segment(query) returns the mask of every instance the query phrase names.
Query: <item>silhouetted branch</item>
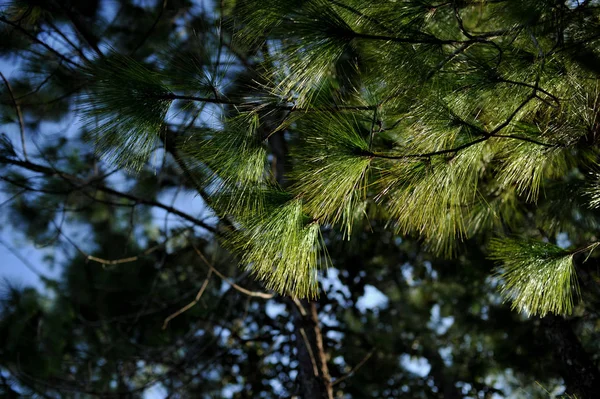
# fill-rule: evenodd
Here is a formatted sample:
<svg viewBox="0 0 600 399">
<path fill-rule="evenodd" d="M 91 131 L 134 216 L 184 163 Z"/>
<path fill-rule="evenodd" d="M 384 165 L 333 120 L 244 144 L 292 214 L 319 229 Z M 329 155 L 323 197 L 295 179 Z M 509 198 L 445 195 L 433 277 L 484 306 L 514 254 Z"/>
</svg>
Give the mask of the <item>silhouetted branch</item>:
<svg viewBox="0 0 600 399">
<path fill-rule="evenodd" d="M 91 187 L 95 189 L 120 198 L 126 199 L 138 204 L 142 204 L 159 208 L 178 216 L 186 220 L 215 234 L 218 234 L 217 230 L 213 227 L 198 219 L 184 212 L 154 200 L 141 197 L 119 191 L 106 186 L 94 183 L 94 180 L 88 181 L 82 179 L 76 176 L 41 165 L 32 162 L 19 160 L 0 156 L 0 164 L 5 164 L 18 166 L 31 171 L 42 173 L 48 176 L 58 176 L 73 184 L 77 190 L 83 190 L 87 187 Z"/>
</svg>

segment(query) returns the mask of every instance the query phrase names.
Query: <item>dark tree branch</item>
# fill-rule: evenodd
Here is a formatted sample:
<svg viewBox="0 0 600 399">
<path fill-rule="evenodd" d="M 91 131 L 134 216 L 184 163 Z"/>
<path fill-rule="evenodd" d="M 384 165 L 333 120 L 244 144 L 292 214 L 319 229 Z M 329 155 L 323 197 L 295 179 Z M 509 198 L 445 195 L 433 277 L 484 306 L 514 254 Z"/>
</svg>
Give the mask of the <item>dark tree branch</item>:
<svg viewBox="0 0 600 399">
<path fill-rule="evenodd" d="M 368 111 L 376 109 L 377 105 L 360 106 L 348 105 L 338 105 L 334 104 L 326 107 L 306 108 L 298 107 L 294 105 L 287 105 L 277 104 L 267 105 L 263 103 L 255 101 L 250 101 L 246 102 L 242 101 L 235 101 L 226 99 L 219 97 L 214 98 L 180 95 L 172 93 L 160 97 L 160 99 L 169 100 L 180 100 L 200 102 L 227 105 L 250 108 L 267 108 L 271 107 L 280 110 L 284 110 L 296 112 L 327 112 L 350 111 Z"/>
<path fill-rule="evenodd" d="M 89 61 L 85 55 L 82 49 L 70 40 L 67 35 L 62 32 L 55 24 L 51 22 L 47 22 L 61 37 L 64 41 L 70 45 L 81 57 L 85 62 Z"/>
<path fill-rule="evenodd" d="M 67 16 L 77 31 L 94 51 L 98 56 L 102 58 L 104 56 L 97 45 L 98 39 L 90 30 L 83 18 L 69 6 L 59 2 L 58 6 Z"/>
<path fill-rule="evenodd" d="M 76 176 L 41 165 L 31 162 L 8 158 L 0 156 L 0 164 L 4 164 L 16 166 L 32 171 L 40 173 L 49 176 L 58 176 L 73 184 L 79 190 L 84 190 L 88 187 L 101 191 L 119 198 L 126 199 L 138 204 L 142 204 L 159 208 L 178 216 L 217 235 L 217 230 L 213 227 L 198 219 L 182 211 L 154 200 L 136 196 L 132 194 L 122 192 L 100 184 L 96 184 L 94 180 L 88 181 L 82 179 Z"/>
<path fill-rule="evenodd" d="M 143 37 L 133 50 L 132 49 L 131 55 L 134 55 L 145 43 L 152 34 L 158 24 L 164 13 L 164 11 L 168 2 L 168 0 L 163 0 L 162 5 L 161 3 L 160 9 L 153 23 L 146 33 L 145 33 Z"/>
<path fill-rule="evenodd" d="M 390 34 L 394 32 L 387 27 L 380 21 L 373 17 L 369 15 L 367 15 L 360 11 L 348 5 L 342 3 L 336 0 L 329 0 L 329 2 L 354 14 L 366 20 Z"/>
<path fill-rule="evenodd" d="M 375 351 L 375 349 L 372 349 L 372 350 L 368 352 L 366 356 L 349 371 L 349 372 L 338 378 L 334 381 L 332 383 L 332 387 L 351 377 L 371 358 Z"/>
<path fill-rule="evenodd" d="M 415 37 L 413 38 L 409 37 L 405 38 L 392 36 L 378 35 L 374 35 L 354 32 L 353 37 L 358 39 L 376 41 L 381 41 L 398 43 L 407 44 L 432 44 L 436 45 L 455 44 L 469 43 L 473 41 L 455 40 L 451 40 L 439 39 L 433 36 Z"/>
<path fill-rule="evenodd" d="M 6 24 L 11 26 L 26 36 L 35 43 L 39 44 L 55 55 L 60 59 L 77 68 L 82 68 L 79 64 L 66 57 L 32 34 L 23 28 L 19 25 L 13 22 L 2 16 L 0 16 L 0 22 L 4 22 Z"/>
<path fill-rule="evenodd" d="M 321 330 L 315 303 L 307 300 L 299 300 L 294 298 L 287 301 L 293 309 L 290 314 L 296 315 L 293 318 L 297 352 L 297 357 L 299 364 L 299 377 L 302 382 L 300 388 L 303 393 L 303 398 L 320 399 L 333 399 L 333 386 L 329 372 L 325 350 L 323 343 Z"/>
</svg>

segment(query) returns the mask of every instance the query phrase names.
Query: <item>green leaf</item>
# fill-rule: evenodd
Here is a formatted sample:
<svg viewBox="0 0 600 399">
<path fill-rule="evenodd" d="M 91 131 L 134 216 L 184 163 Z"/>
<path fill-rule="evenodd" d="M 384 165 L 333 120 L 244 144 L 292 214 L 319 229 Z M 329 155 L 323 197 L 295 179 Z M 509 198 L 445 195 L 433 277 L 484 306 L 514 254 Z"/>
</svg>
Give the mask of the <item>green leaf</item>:
<svg viewBox="0 0 600 399">
<path fill-rule="evenodd" d="M 575 269 L 573 263 L 573 252 L 567 251 L 549 243 L 539 241 L 504 238 L 492 240 L 490 244 L 490 258 L 501 263 L 496 272 L 502 281 L 500 292 L 508 300 L 512 301 L 512 308 L 530 315 L 536 315 L 543 316 L 550 312 L 555 314 L 564 315 L 572 314 L 574 304 L 574 296 L 581 297 Z"/>
</svg>

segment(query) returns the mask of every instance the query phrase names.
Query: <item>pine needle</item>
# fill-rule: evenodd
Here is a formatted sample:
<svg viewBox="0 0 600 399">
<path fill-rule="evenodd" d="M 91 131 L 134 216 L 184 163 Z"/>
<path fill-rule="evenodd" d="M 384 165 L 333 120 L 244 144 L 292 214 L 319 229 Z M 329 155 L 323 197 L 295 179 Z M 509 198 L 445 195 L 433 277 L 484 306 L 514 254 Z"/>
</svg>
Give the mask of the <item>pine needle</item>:
<svg viewBox="0 0 600 399">
<path fill-rule="evenodd" d="M 581 297 L 575 269 L 573 263 L 573 253 L 562 249 L 552 244 L 539 241 L 512 239 L 493 239 L 490 244 L 490 258 L 501 263 L 496 272 L 503 282 L 500 289 L 501 294 L 508 300 L 512 301 L 512 308 L 529 315 L 538 315 L 542 317 L 548 313 L 567 315 L 572 313 L 574 305 L 574 296 Z"/>
<path fill-rule="evenodd" d="M 252 112 L 227 120 L 224 129 L 217 131 L 202 130 L 196 132 L 182 143 L 181 149 L 192 169 L 202 171 L 204 178 L 204 183 L 210 190 L 214 198 L 213 206 L 222 214 L 231 214 L 241 216 L 250 213 L 262 212 L 267 200 L 264 196 L 275 189 L 267 182 L 267 152 L 265 147 L 258 136 L 257 130 L 259 122 L 258 116 Z"/>
<path fill-rule="evenodd" d="M 367 171 L 372 159 L 367 154 L 368 144 L 360 134 L 356 121 L 342 119 L 334 116 L 322 121 L 317 117 L 313 118 L 308 126 L 303 126 L 302 145 L 293 154 L 298 161 L 294 168 L 292 192 L 302 197 L 304 201 L 305 210 L 315 219 L 330 223 L 337 223 L 342 219 L 347 235 L 350 232 L 356 209 L 365 195 Z"/>
<path fill-rule="evenodd" d="M 111 54 L 86 70 L 93 82 L 89 93 L 81 99 L 80 106 L 82 113 L 82 120 L 96 142 L 98 152 L 112 162 L 136 170 L 141 169 L 153 150 L 163 127 L 166 116 L 172 101 L 170 89 L 164 85 L 160 76 L 128 57 L 116 54 Z"/>
<path fill-rule="evenodd" d="M 270 213 L 245 224 L 243 230 L 231 234 L 225 244 L 241 254 L 242 262 L 258 279 L 264 281 L 267 289 L 273 290 L 281 294 L 291 294 L 300 298 L 315 297 L 317 293 L 317 272 L 322 263 L 320 252 L 320 225 L 315 222 L 306 223 L 306 218 L 302 211 L 302 202 L 298 200 L 293 200 L 273 209 Z"/>
<path fill-rule="evenodd" d="M 381 176 L 377 184 L 380 188 L 380 195 L 375 199 L 386 204 L 396 228 L 404 234 L 416 233 L 424 237 L 430 249 L 436 253 L 447 256 L 453 254 L 457 243 L 466 237 L 467 229 L 465 217 L 468 211 L 468 206 L 476 200 L 478 191 L 478 180 L 489 158 L 489 149 L 484 142 L 463 150 L 453 157 L 436 157 L 429 159 L 408 159 L 397 161 L 390 165 L 383 163 L 380 167 L 382 171 Z"/>
</svg>

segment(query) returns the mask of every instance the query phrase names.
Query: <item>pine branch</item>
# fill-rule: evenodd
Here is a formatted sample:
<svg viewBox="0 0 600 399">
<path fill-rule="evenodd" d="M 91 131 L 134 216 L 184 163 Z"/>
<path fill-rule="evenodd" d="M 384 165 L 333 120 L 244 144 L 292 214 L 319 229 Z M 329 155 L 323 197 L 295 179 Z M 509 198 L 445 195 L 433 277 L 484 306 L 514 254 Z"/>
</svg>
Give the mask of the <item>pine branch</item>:
<svg viewBox="0 0 600 399">
<path fill-rule="evenodd" d="M 81 16 L 70 6 L 61 2 L 58 2 L 58 8 L 62 9 L 77 31 L 83 38 L 97 55 L 102 58 L 104 55 L 100 50 L 97 44 L 98 40 L 91 32 L 86 24 L 83 20 Z"/>
<path fill-rule="evenodd" d="M 299 107 L 294 105 L 272 104 L 264 103 L 256 101 L 235 101 L 219 97 L 215 98 L 180 95 L 172 93 L 157 97 L 158 99 L 171 100 L 182 100 L 208 103 L 234 106 L 244 108 L 252 109 L 267 108 L 271 108 L 279 110 L 310 113 L 315 112 L 326 112 L 353 111 L 370 111 L 376 109 L 376 105 L 361 106 L 357 105 L 338 105 L 334 104 L 329 106 L 305 107 Z"/>
<path fill-rule="evenodd" d="M 390 34 L 394 32 L 387 27 L 379 20 L 356 9 L 350 6 L 336 0 L 329 0 L 329 2 L 354 14 L 366 20 Z"/>
<path fill-rule="evenodd" d="M 237 291 L 249 297 L 255 297 L 265 299 L 271 299 L 276 295 L 262 292 L 255 291 L 251 291 L 240 286 L 216 269 L 213 264 L 206 259 L 206 258 L 193 242 L 191 242 L 192 247 L 196 253 L 201 259 L 206 266 L 208 267 L 210 272 L 213 272 L 224 281 Z"/>
<path fill-rule="evenodd" d="M 574 305 L 574 295 L 579 298 L 580 294 L 575 268 L 573 264 L 573 256 L 578 253 L 590 251 L 598 245 L 598 242 L 576 251 L 567 251 L 551 244 L 539 241 L 511 239 L 494 239 L 490 244 L 490 258 L 503 264 L 497 270 L 497 274 L 502 280 L 500 291 L 505 298 L 512 301 L 512 307 L 530 315 L 545 316 L 548 312 L 566 316 L 572 312 Z"/>
<path fill-rule="evenodd" d="M 423 35 L 423 37 L 409 37 L 405 38 L 392 36 L 378 35 L 366 34 L 362 33 L 354 32 L 352 37 L 356 38 L 371 41 L 381 41 L 398 43 L 405 44 L 431 44 L 442 45 L 463 44 L 474 43 L 476 40 L 470 40 L 466 41 L 462 40 L 446 40 L 427 35 Z"/>
</svg>

